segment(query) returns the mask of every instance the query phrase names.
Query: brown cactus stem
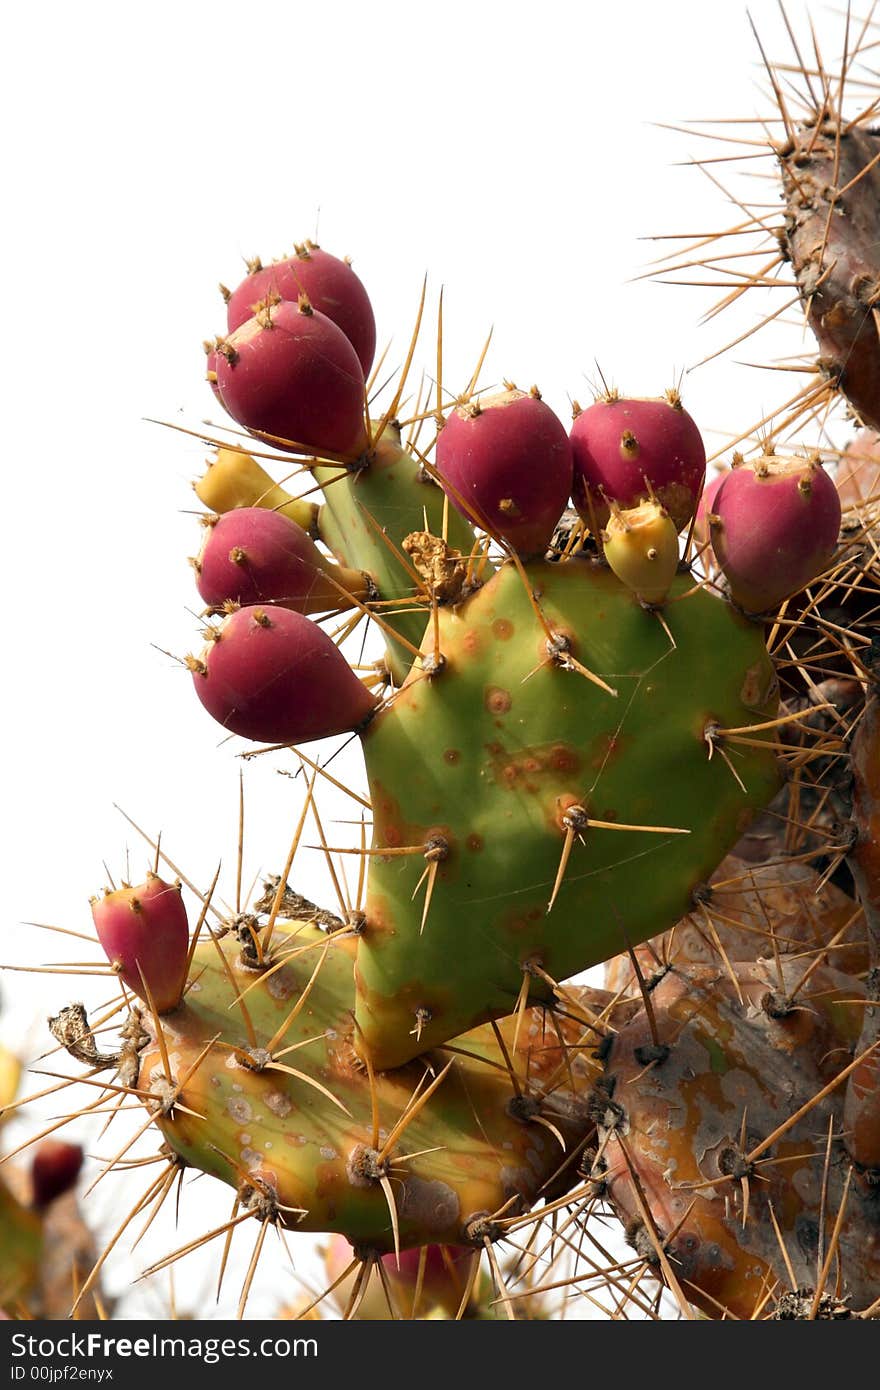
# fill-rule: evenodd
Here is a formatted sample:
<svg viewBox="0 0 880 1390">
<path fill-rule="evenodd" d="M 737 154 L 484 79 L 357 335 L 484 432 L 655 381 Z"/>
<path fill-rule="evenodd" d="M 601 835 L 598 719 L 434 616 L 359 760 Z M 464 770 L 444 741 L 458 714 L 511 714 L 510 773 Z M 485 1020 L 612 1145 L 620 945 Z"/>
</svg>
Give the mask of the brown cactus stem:
<svg viewBox="0 0 880 1390">
<path fill-rule="evenodd" d="M 844 1108 L 845 1142 L 862 1181 L 871 1186 L 880 1186 L 880 1050 L 876 1046 L 880 1038 L 880 684 L 877 680 L 880 670 L 875 665 L 875 679 L 851 750 L 853 846 L 848 856 L 848 863 L 864 910 L 867 933 L 869 968 L 866 981 L 867 1002 L 857 1055 L 867 1048 L 873 1049 L 853 1072 L 847 1083 Z"/>
<path fill-rule="evenodd" d="M 821 365 L 837 382 L 867 427 L 880 429 L 880 332 L 878 314 L 880 299 L 877 256 L 876 210 L 880 187 L 880 137 L 872 131 L 856 126 L 845 127 L 835 118 L 816 126 L 814 122 L 800 127 L 789 146 L 779 152 L 783 184 L 788 202 L 785 230 L 785 250 L 790 259 L 807 314 L 822 353 Z"/>
</svg>

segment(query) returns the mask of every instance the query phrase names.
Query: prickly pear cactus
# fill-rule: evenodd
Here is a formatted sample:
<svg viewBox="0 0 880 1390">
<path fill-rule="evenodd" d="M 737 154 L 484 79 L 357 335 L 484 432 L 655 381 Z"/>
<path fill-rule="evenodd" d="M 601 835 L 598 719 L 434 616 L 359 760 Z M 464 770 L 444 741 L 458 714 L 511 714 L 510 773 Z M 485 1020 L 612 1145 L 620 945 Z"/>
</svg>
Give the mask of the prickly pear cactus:
<svg viewBox="0 0 880 1390">
<path fill-rule="evenodd" d="M 256 1237 L 237 1308 L 244 1317 L 267 1232 L 324 1234 L 328 1288 L 279 1317 L 544 1318 L 550 1290 L 578 1291 L 612 1316 L 657 1316 L 670 1298 L 686 1318 L 872 1318 L 880 1309 L 878 801 L 877 517 L 871 496 L 832 476 L 814 442 L 777 450 L 783 426 L 759 437 L 707 486 L 704 440 L 676 390 L 646 398 L 607 391 L 565 427 L 536 388 L 446 389 L 438 337 L 436 382 L 400 423 L 425 303 L 399 379 L 375 402 L 375 319 L 367 291 L 348 263 L 307 242 L 226 292 L 227 327 L 206 345 L 208 386 L 236 426 L 196 485 L 205 530 L 193 563 L 203 611 L 202 647 L 185 657 L 195 696 L 245 755 L 293 749 L 309 781 L 287 862 L 254 903 L 218 906 L 213 885 L 186 884 L 159 842 L 149 875 L 92 899 L 93 924 L 120 993 L 97 1024 L 74 1002 L 50 1019 L 51 1032 L 103 1101 L 134 1102 L 159 1140 L 156 1175 L 135 1214 L 160 1204 L 189 1169 L 232 1188 L 232 1215 L 204 1238 L 221 1240 L 221 1280 L 235 1230 L 246 1224 Z M 824 102 L 777 150 L 786 212 L 776 251 L 789 260 L 822 351 L 809 408 L 843 390 L 868 427 L 877 423 L 874 138 L 860 119 L 846 126 L 823 83 Z M 38 1257 L 39 1221 L 9 1205 L 0 1302 L 15 1305 Z M 309 814 L 340 895 L 339 917 L 295 891 Z M 360 804 L 359 842 L 331 843 L 317 807 L 318 787 L 330 783 Z M 358 739 L 368 794 L 342 787 L 317 741 Z M 71 1302 L 81 1312 L 131 1217 L 125 1218 Z M 607 990 L 571 982 L 583 969 L 605 962 Z M 618 1259 L 596 1234 L 597 1218 L 629 1245 Z M 353 639 L 363 623 L 385 650 L 361 652 Z M 150 1266 L 157 1273 L 203 1243 L 196 1239 Z M 36 1193 L 53 1187 L 49 1162 L 33 1170 Z"/>
</svg>

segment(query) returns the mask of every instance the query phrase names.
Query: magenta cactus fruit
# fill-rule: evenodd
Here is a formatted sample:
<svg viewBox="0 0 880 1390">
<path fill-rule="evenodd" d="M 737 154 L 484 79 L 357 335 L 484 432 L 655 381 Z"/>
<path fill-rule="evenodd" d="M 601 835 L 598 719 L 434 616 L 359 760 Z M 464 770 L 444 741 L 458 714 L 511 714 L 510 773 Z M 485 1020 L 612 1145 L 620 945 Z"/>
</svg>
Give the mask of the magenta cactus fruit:
<svg viewBox="0 0 880 1390">
<path fill-rule="evenodd" d="M 135 887 L 127 886 L 91 900 L 92 914 L 99 940 L 109 960 L 125 985 L 141 999 L 151 1002 L 159 1014 L 174 1010 L 180 1002 L 185 984 L 189 937 L 187 917 L 179 883 L 167 883 L 154 873 L 149 873 L 144 883 Z"/>
<path fill-rule="evenodd" d="M 667 512 L 657 501 L 645 501 L 635 508 L 623 510 L 615 507 L 603 535 L 604 554 L 609 566 L 621 581 L 635 593 L 641 603 L 654 607 L 664 601 L 677 571 L 679 559 L 678 532 Z"/>
<path fill-rule="evenodd" d="M 713 512 L 715 498 L 729 470 L 717 473 L 705 483 L 698 505 L 693 526 L 693 536 L 695 552 L 694 559 L 698 562 L 701 573 L 713 583 L 717 583 L 721 577 L 711 544 L 710 524 L 709 519 Z"/>
<path fill-rule="evenodd" d="M 729 470 L 716 474 L 705 483 L 697 508 L 694 525 L 694 534 L 697 544 L 705 546 L 710 542 L 710 536 L 709 515 L 713 512 L 714 502 L 721 485 Z"/>
<path fill-rule="evenodd" d="M 571 433 L 574 469 L 573 501 L 582 518 L 590 528 L 606 526 L 610 513 L 609 500 L 624 508 L 632 508 L 653 496 L 665 507 L 678 532 L 688 525 L 694 514 L 705 476 L 706 458 L 702 437 L 691 416 L 683 408 L 677 392 L 671 391 L 663 398 L 626 398 L 611 394 L 576 414 Z"/>
<path fill-rule="evenodd" d="M 245 429 L 277 446 L 357 458 L 369 445 L 364 416 L 365 394 L 364 375 L 355 350 L 339 327 L 303 299 L 297 304 L 271 298 L 261 303 L 255 314 L 219 344 L 210 360 L 215 363 L 216 387 L 225 410 Z"/>
<path fill-rule="evenodd" d="M 227 298 L 228 331 L 233 332 L 254 314 L 257 304 L 271 294 L 296 304 L 304 294 L 316 310 L 330 318 L 342 331 L 355 349 L 365 376 L 369 372 L 375 352 L 376 332 L 374 313 L 365 288 L 348 261 L 332 255 L 308 240 L 304 245 L 297 247 L 294 255 L 264 266 L 258 259 L 251 264 L 249 274 Z"/>
<path fill-rule="evenodd" d="M 436 466 L 451 502 L 465 517 L 506 542 L 523 557 L 544 553 L 570 494 L 572 479 L 571 447 L 562 424 L 535 389 L 528 393 L 511 388 L 493 396 L 457 407 L 448 418 L 437 439 Z"/>
<path fill-rule="evenodd" d="M 350 606 L 345 590 L 361 599 L 367 596 L 368 582 L 361 572 L 335 565 L 325 557 L 305 531 L 288 517 L 261 507 L 245 507 L 208 519 L 205 540 L 195 564 L 199 594 L 208 606 L 217 610 L 230 601 L 243 605 L 262 603 L 277 604 L 305 614 L 325 612 Z"/>
<path fill-rule="evenodd" d="M 218 368 L 222 359 L 219 348 L 222 343 L 223 339 L 205 340 L 203 344 L 206 355 L 206 378 L 216 399 L 221 405 L 223 404 L 218 385 Z"/>
<path fill-rule="evenodd" d="M 83 1151 L 79 1145 L 48 1137 L 39 1143 L 31 1158 L 31 1186 L 33 1203 L 39 1209 L 43 1209 L 72 1188 L 77 1179 L 83 1163 Z"/>
<path fill-rule="evenodd" d="M 726 578 L 733 601 L 745 612 L 755 614 L 767 612 L 814 580 L 829 563 L 837 543 L 841 517 L 840 499 L 833 482 L 816 460 L 768 457 L 736 467 L 725 475 L 708 517 L 714 554 Z"/>
<path fill-rule="evenodd" d="M 369 718 L 378 702 L 352 671 L 334 642 L 311 620 L 289 609 L 248 606 L 234 611 L 216 629 L 210 629 L 211 639 L 199 658 L 188 658 L 197 694 L 207 711 L 229 732 L 254 741 L 269 743 L 299 743 L 357 729 Z"/>
<path fill-rule="evenodd" d="M 399 1268 L 395 1255 L 387 1255 L 383 1258 L 392 1286 L 397 1286 L 402 1304 L 408 1293 L 411 1305 L 422 1267 L 422 1305 L 439 1307 L 448 1317 L 454 1318 L 461 1304 L 477 1253 L 472 1246 L 432 1244 L 421 1249 L 411 1248 L 400 1253 Z"/>
<path fill-rule="evenodd" d="M 418 1318 L 440 1314 L 448 1318 L 455 1318 L 464 1300 L 474 1262 L 480 1256 L 473 1246 L 430 1244 L 380 1256 L 384 1278 L 372 1280 L 358 1308 L 358 1319 L 363 1320 L 390 1320 L 392 1316 Z M 352 1246 L 343 1236 L 331 1237 L 324 1251 L 324 1260 L 327 1277 L 331 1283 L 339 1279 L 352 1262 Z M 337 1292 L 337 1302 L 343 1307 L 352 1291 L 355 1277 L 353 1273 Z M 385 1282 L 388 1287 L 391 1306 L 384 1290 Z"/>
<path fill-rule="evenodd" d="M 880 495 L 880 434 L 871 429 L 862 429 L 856 435 L 841 455 L 834 480 L 844 508 L 863 509 Z"/>
</svg>

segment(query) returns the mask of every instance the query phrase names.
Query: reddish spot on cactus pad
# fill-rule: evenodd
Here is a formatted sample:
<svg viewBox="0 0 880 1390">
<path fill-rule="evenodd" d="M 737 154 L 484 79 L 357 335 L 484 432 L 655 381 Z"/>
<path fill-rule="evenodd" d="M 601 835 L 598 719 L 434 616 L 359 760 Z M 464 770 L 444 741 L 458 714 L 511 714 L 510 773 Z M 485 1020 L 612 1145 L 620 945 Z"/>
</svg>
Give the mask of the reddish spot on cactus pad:
<svg viewBox="0 0 880 1390">
<path fill-rule="evenodd" d="M 496 926 L 499 931 L 515 936 L 523 932 L 529 932 L 545 913 L 545 908 L 536 906 L 524 910 L 512 909 L 501 915 L 496 922 Z"/>
<path fill-rule="evenodd" d="M 504 714 L 510 710 L 512 702 L 510 694 L 507 690 L 497 687 L 490 687 L 486 690 L 485 697 L 486 708 L 491 712 L 497 714 Z"/>
<path fill-rule="evenodd" d="M 582 758 L 577 750 L 568 745 L 559 743 L 521 749 L 514 752 L 504 749 L 502 745 L 494 743 L 486 746 L 492 760 L 492 769 L 496 781 L 508 786 L 526 779 L 552 779 L 561 774 L 576 773 L 582 765 Z"/>
<path fill-rule="evenodd" d="M 567 745 L 559 744 L 552 748 L 549 757 L 549 766 L 556 771 L 565 772 L 572 772 L 577 770 L 582 764 L 581 756 L 576 750 Z"/>
<path fill-rule="evenodd" d="M 592 740 L 590 766 L 594 768 L 600 768 L 619 756 L 622 751 L 632 742 L 631 736 L 617 733 L 602 733 Z"/>
</svg>

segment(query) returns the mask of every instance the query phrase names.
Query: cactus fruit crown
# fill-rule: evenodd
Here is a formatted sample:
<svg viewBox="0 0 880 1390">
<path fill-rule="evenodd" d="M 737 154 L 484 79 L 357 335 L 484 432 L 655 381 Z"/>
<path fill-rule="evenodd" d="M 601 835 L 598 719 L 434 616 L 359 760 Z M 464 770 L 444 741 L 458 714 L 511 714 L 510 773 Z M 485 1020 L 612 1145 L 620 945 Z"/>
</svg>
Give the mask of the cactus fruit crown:
<svg viewBox="0 0 880 1390">
<path fill-rule="evenodd" d="M 677 389 L 646 398 L 607 388 L 565 428 L 538 389 L 480 393 L 477 372 L 458 396 L 437 380 L 400 421 L 423 316 L 424 293 L 405 367 L 378 416 L 365 415 L 376 343 L 374 310 L 351 265 L 307 241 L 276 262 L 254 259 L 226 300 L 225 333 L 206 344 L 208 380 L 218 402 L 256 444 L 220 444 L 195 492 L 208 511 L 194 575 L 205 610 L 204 650 L 186 659 L 198 699 L 229 734 L 294 755 L 304 776 L 286 865 L 242 908 L 240 843 L 235 911 L 180 876 L 158 842 L 149 874 L 92 900 L 93 924 L 120 994 L 98 1025 L 78 1002 L 59 1009 L 49 1028 L 101 1097 L 133 1098 L 160 1136 L 159 1167 L 135 1212 L 156 1208 L 189 1169 L 233 1188 L 233 1215 L 206 1240 L 251 1223 L 257 1239 L 238 1305 L 243 1317 L 267 1228 L 325 1233 L 329 1288 L 343 1317 L 366 1316 L 375 1299 L 394 1316 L 539 1316 L 558 1260 L 583 1281 L 579 1246 L 595 1213 L 616 1219 L 635 1255 L 604 1274 L 620 1306 L 650 1317 L 663 1287 L 686 1317 L 842 1317 L 880 1307 L 880 863 L 876 511 L 868 494 L 846 505 L 820 458 L 777 447 L 781 423 L 707 486 L 704 442 Z M 787 206 L 777 251 L 789 261 L 823 353 L 809 408 L 841 391 L 872 429 L 880 370 L 876 330 L 876 137 L 858 121 L 843 128 L 826 83 L 821 108 L 776 148 Z M 0 1304 L 15 1307 L 41 1237 L 40 1213 L 79 1164 L 58 1149 L 36 1166 L 33 1210 L 0 1188 L 17 1254 L 0 1268 Z M 359 739 L 367 786 L 348 788 L 298 745 L 336 736 Z M 338 889 L 339 914 L 314 907 L 290 885 L 308 849 L 320 849 Z M 325 832 L 316 791 L 327 781 L 356 804 L 357 833 Z M 364 619 L 385 648 L 376 661 L 350 660 Z M 576 1229 L 562 1255 L 539 1235 L 543 1219 Z M 276 480 L 294 457 L 309 483 L 297 497 Z M 604 962 L 608 989 L 571 979 Z M 107 1251 L 78 1289 L 74 1310 L 92 1293 Z M 157 1272 L 197 1247 L 192 1241 L 150 1267 Z M 501 1261 L 505 1241 L 520 1252 L 514 1272 Z"/>
</svg>

